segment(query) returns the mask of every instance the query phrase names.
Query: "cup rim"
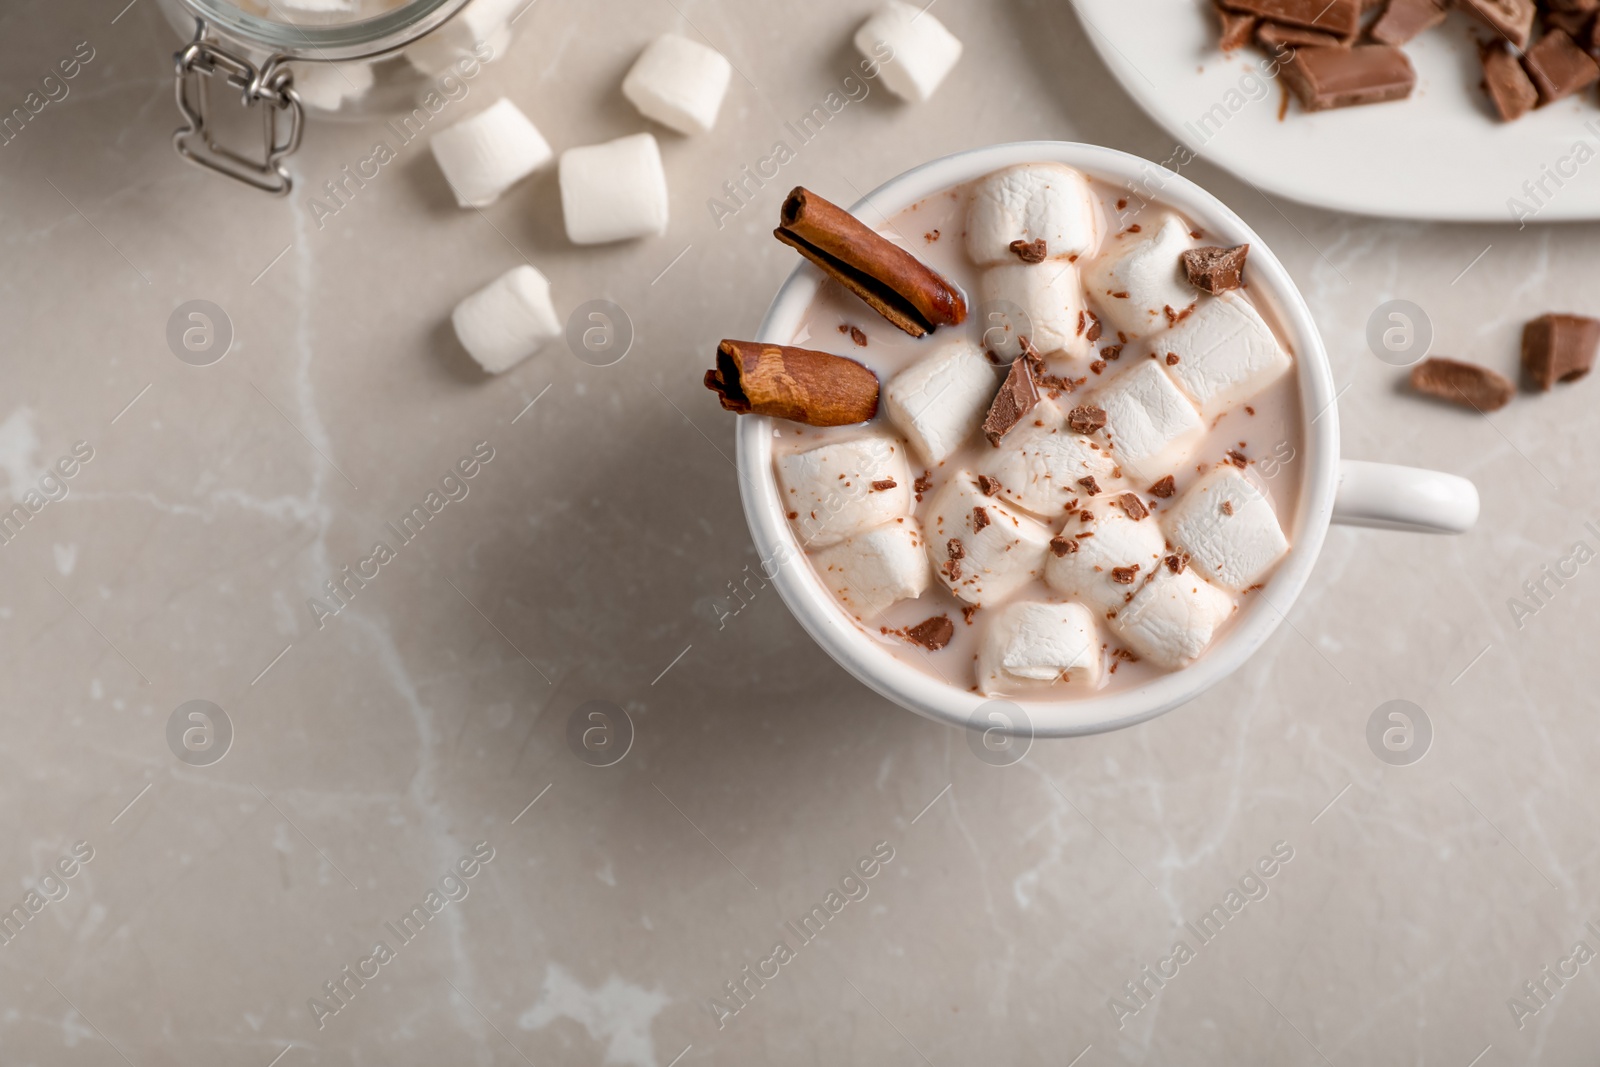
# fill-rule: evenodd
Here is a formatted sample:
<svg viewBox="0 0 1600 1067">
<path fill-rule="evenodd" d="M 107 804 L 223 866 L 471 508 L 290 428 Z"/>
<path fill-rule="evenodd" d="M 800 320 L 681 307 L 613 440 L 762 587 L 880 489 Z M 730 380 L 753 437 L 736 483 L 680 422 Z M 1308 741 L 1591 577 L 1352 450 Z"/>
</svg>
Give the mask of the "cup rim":
<svg viewBox="0 0 1600 1067">
<path fill-rule="evenodd" d="M 1321 335 L 1297 286 L 1264 240 L 1219 199 L 1185 177 L 1138 156 L 1091 144 L 1043 140 L 1005 143 L 961 151 L 912 168 L 875 188 L 850 209 L 854 215 L 878 224 L 919 200 L 1008 166 L 1033 162 L 1057 162 L 1076 167 L 1091 177 L 1122 186 L 1176 209 L 1224 244 L 1250 243 L 1251 296 L 1268 303 L 1294 354 L 1301 402 L 1304 472 L 1292 526 L 1291 548 L 1265 586 L 1244 603 L 1227 633 L 1192 665 L 1128 689 L 1089 697 L 1049 700 L 1005 696 L 1006 719 L 1021 719 L 998 728 L 1004 732 L 1036 737 L 1081 736 L 1139 724 L 1173 709 L 1218 684 L 1258 651 L 1285 618 L 1310 576 L 1330 524 L 1339 475 L 1339 432 L 1331 370 Z M 996 699 L 943 681 L 903 661 L 868 635 L 817 577 L 787 520 L 776 481 L 772 450 L 774 419 L 744 414 L 736 428 L 736 457 L 743 508 L 763 569 L 794 616 L 818 645 L 858 680 L 882 696 L 919 715 L 951 725 L 994 728 L 984 712 Z M 802 261 L 781 286 L 763 318 L 757 341 L 789 344 L 825 277 L 816 267 Z"/>
</svg>

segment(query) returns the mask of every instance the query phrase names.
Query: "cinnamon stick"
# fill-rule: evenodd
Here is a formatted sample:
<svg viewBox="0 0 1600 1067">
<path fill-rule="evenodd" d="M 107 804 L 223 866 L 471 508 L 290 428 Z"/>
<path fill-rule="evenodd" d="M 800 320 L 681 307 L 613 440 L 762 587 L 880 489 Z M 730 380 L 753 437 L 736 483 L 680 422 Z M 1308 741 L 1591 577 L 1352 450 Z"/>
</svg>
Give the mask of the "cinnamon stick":
<svg viewBox="0 0 1600 1067">
<path fill-rule="evenodd" d="M 722 408 L 737 413 L 767 415 L 815 426 L 849 425 L 870 420 L 878 411 L 879 381 L 872 371 L 859 363 L 833 354 L 794 347 L 724 339 L 718 347 L 716 369 L 705 372 L 704 385 L 718 394 Z"/>
<path fill-rule="evenodd" d="M 795 187 L 784 203 L 775 237 L 794 248 L 903 331 L 918 338 L 943 325 L 958 325 L 966 319 L 966 300 L 953 285 L 902 248 L 885 239 L 843 209 L 802 187 Z"/>
</svg>

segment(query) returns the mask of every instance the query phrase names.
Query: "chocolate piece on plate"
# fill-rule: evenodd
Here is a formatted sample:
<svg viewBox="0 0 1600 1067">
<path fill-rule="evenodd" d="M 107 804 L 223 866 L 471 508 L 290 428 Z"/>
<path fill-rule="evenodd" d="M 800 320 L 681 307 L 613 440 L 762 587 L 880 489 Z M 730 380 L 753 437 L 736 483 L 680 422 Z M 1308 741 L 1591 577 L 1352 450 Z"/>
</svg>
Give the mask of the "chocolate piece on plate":
<svg viewBox="0 0 1600 1067">
<path fill-rule="evenodd" d="M 1257 17 L 1251 14 L 1231 11 L 1226 8 L 1217 0 L 1212 0 L 1220 23 L 1220 49 L 1225 52 L 1231 52 L 1248 44 L 1252 38 L 1259 21 Z"/>
<path fill-rule="evenodd" d="M 1562 30 L 1580 42 L 1584 40 L 1594 15 L 1593 9 L 1586 11 L 1565 11 L 1545 7 L 1541 12 L 1541 19 L 1547 29 L 1553 28 Z"/>
<path fill-rule="evenodd" d="M 1334 34 L 1272 22 L 1262 22 L 1256 32 L 1256 40 L 1269 51 L 1280 55 L 1290 53 L 1300 48 L 1323 47 L 1346 47 L 1349 41 Z"/>
<path fill-rule="evenodd" d="M 1212 295 L 1240 288 L 1249 248 L 1248 244 L 1228 248 L 1211 246 L 1186 250 L 1180 257 L 1183 269 L 1188 281 L 1196 288 Z"/>
<path fill-rule="evenodd" d="M 1448 15 L 1441 0 L 1390 0 L 1388 7 L 1372 26 L 1369 32 L 1370 38 L 1380 43 L 1396 46 L 1404 45 L 1423 32 L 1444 22 Z"/>
<path fill-rule="evenodd" d="M 985 436 L 996 448 L 1005 434 L 1020 422 L 1039 403 L 1039 395 L 1033 376 L 1030 359 L 1018 358 L 1012 362 L 1006 378 L 995 397 L 982 426 Z"/>
<path fill-rule="evenodd" d="M 1550 103 L 1580 91 L 1600 80 L 1600 64 L 1576 44 L 1567 33 L 1559 29 L 1551 29 L 1524 53 L 1527 70 L 1538 90 L 1543 103 Z"/>
<path fill-rule="evenodd" d="M 1412 386 L 1420 392 L 1483 412 L 1498 410 L 1511 401 L 1515 391 L 1513 383 L 1503 375 L 1483 366 L 1445 358 L 1432 357 L 1412 368 L 1410 379 Z"/>
<path fill-rule="evenodd" d="M 1370 44 L 1347 48 L 1308 48 L 1297 50 L 1283 67 L 1283 74 L 1307 112 L 1392 101 L 1408 97 L 1415 86 L 1416 74 L 1404 51 L 1388 45 Z"/>
<path fill-rule="evenodd" d="M 1526 46 L 1531 36 L 1536 7 L 1534 0 L 1456 0 L 1456 5 L 1505 38 L 1514 46 L 1520 49 Z"/>
<path fill-rule="evenodd" d="M 1353 38 L 1359 30 L 1362 7 L 1359 0 L 1223 0 L 1224 5 L 1234 11 L 1255 15 L 1272 22 L 1319 30 L 1345 38 Z"/>
<path fill-rule="evenodd" d="M 1514 52 L 1505 43 L 1497 41 L 1486 44 L 1481 53 L 1485 87 L 1502 121 L 1515 121 L 1538 104 L 1538 91 Z"/>
<path fill-rule="evenodd" d="M 1540 390 L 1550 390 L 1556 382 L 1570 382 L 1582 377 L 1590 371 L 1600 347 L 1600 320 L 1576 315 L 1548 314 L 1530 322 L 1525 326 L 1522 339 L 1522 365 L 1529 377 Z"/>
</svg>

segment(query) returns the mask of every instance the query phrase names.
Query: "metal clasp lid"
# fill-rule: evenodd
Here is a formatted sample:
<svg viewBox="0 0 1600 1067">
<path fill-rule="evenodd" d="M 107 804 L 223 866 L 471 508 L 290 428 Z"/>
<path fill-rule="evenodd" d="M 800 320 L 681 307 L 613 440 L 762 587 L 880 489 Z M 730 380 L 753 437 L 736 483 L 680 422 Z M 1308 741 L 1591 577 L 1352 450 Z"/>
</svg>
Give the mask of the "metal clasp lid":
<svg viewBox="0 0 1600 1067">
<path fill-rule="evenodd" d="M 184 159 L 280 197 L 292 190 L 293 181 L 281 161 L 299 146 L 304 115 L 300 100 L 292 85 L 292 73 L 283 55 L 273 55 L 259 68 L 208 39 L 205 21 L 197 20 L 196 38 L 175 55 L 176 101 L 186 125 L 174 132 L 174 147 Z M 263 151 L 260 159 L 242 155 L 216 142 L 207 124 L 211 78 L 220 73 L 229 86 L 240 91 L 242 105 L 248 108 L 263 106 Z"/>
</svg>

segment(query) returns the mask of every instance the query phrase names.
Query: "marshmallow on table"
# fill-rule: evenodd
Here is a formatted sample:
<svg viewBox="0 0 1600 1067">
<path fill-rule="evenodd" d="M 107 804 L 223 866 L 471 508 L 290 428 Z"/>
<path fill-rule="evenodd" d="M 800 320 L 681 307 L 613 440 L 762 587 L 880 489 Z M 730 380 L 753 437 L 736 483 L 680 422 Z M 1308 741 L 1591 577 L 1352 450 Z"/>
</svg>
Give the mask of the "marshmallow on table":
<svg viewBox="0 0 1600 1067">
<path fill-rule="evenodd" d="M 334 63 L 324 62 L 309 62 L 294 64 L 293 87 L 302 103 L 310 107 L 325 111 L 338 111 L 346 102 L 358 99 L 371 90 L 375 79 L 372 65 L 364 62 Z"/>
<path fill-rule="evenodd" d="M 863 621 L 869 620 L 901 600 L 920 597 L 930 583 L 930 569 L 919 522 L 908 516 L 902 516 L 815 553 L 811 560 L 819 576 L 847 610 Z"/>
<path fill-rule="evenodd" d="M 599 144 L 565 150 L 560 157 L 559 180 L 566 231 L 573 244 L 596 244 L 665 233 L 668 221 L 668 189 L 657 142 L 652 134 L 642 133 Z"/>
<path fill-rule="evenodd" d="M 912 507 L 911 479 L 902 442 L 887 434 L 873 434 L 848 441 L 823 445 L 809 450 L 780 456 L 775 462 L 783 504 L 803 549 L 811 550 L 832 545 L 898 517 L 909 515 Z"/>
<path fill-rule="evenodd" d="M 498 374 L 529 357 L 547 340 L 561 334 L 564 329 L 551 301 L 549 281 L 539 271 L 528 265 L 519 265 L 460 302 L 452 314 L 453 326 L 460 342 L 485 371 Z"/>
<path fill-rule="evenodd" d="M 1141 347 L 1167 364 L 1168 373 L 1208 417 L 1261 391 L 1289 369 L 1293 363 L 1264 319 L 1247 300 L 1231 292 L 1215 297 L 1204 297 L 1188 317 L 1158 337 Z M 1178 357 L 1176 362 L 1167 359 L 1168 352 Z"/>
<path fill-rule="evenodd" d="M 641 114 L 684 134 L 707 133 L 713 128 L 733 71 L 727 59 L 707 46 L 678 35 L 669 34 L 658 37 L 646 47 L 624 79 L 621 91 Z"/>
<path fill-rule="evenodd" d="M 1230 595 L 1207 582 L 1190 568 L 1175 574 L 1163 564 L 1150 580 L 1139 587 L 1133 598 L 1111 621 L 1111 625 L 1126 646 L 1139 657 L 1165 669 L 1176 669 L 1192 663 L 1210 643 L 1217 630 L 1233 612 L 1236 603 Z"/>
<path fill-rule="evenodd" d="M 1123 334 L 1130 339 L 1152 335 L 1170 327 L 1173 318 L 1192 306 L 1200 296 L 1181 273 L 1180 254 L 1195 245 L 1188 224 L 1176 215 L 1166 212 L 1155 225 L 1141 226 L 1143 233 L 1122 232 L 1084 273 L 1084 287 L 1108 332 Z"/>
<path fill-rule="evenodd" d="M 1035 267 L 1050 270 L 1053 260 L 1092 254 L 1099 246 L 1102 227 L 1099 207 L 1082 172 L 1058 163 L 1032 163 L 1009 167 L 985 177 L 974 186 L 967 216 L 966 244 L 969 257 L 979 266 L 1021 262 L 1009 246 L 1016 241 L 1045 240 L 1047 259 Z"/>
<path fill-rule="evenodd" d="M 485 63 L 506 53 L 511 39 L 510 19 L 528 0 L 472 0 L 449 20 L 405 49 L 403 53 L 411 65 L 426 74 L 439 74 L 465 56 Z"/>
<path fill-rule="evenodd" d="M 1110 487 L 1115 464 L 1107 448 L 1089 437 L 1073 433 L 1067 425 L 1066 417 L 1054 401 L 1042 400 L 1025 419 L 1002 437 L 997 448 L 981 448 L 975 471 L 999 482 L 999 495 L 1029 511 L 1055 519 L 1069 500 L 1086 496 L 1078 480 L 1092 476 L 1103 489 Z"/>
<path fill-rule="evenodd" d="M 461 121 L 435 135 L 429 143 L 434 156 L 461 207 L 486 207 L 518 181 L 549 163 L 553 156 L 550 146 L 534 125 L 514 103 L 503 97 L 482 112 Z"/>
<path fill-rule="evenodd" d="M 1092 401 L 1105 410 L 1107 417 L 1105 432 L 1113 445 L 1113 458 L 1126 474 L 1137 480 L 1155 480 L 1183 463 L 1203 436 L 1205 427 L 1196 409 L 1170 379 L 1158 360 L 1141 359 L 1094 394 Z"/>
<path fill-rule="evenodd" d="M 1081 605 L 1068 603 L 1018 602 L 999 608 L 987 621 L 977 655 L 977 681 L 981 692 L 990 696 L 1053 686 L 1061 682 L 1081 690 L 1098 688 L 1102 677 L 1103 655 L 1093 616 Z"/>
<path fill-rule="evenodd" d="M 1020 321 L 1004 323 L 1005 329 L 985 331 L 984 340 L 997 355 L 1011 361 L 1021 355 L 1020 337 L 1024 336 L 1043 355 L 1059 353 L 1087 360 L 1093 356 L 1094 345 L 1088 338 L 1087 308 L 1077 268 L 1066 260 L 1047 260 L 1036 265 L 1015 261 L 992 266 L 983 271 L 980 281 L 982 307 L 999 313 L 1000 318 L 1008 318 L 1008 305 L 1021 311 Z"/>
<path fill-rule="evenodd" d="M 999 499 L 983 495 L 972 473 L 963 470 L 955 473 L 930 503 L 926 515 L 927 552 L 937 574 L 958 598 L 970 604 L 994 603 L 1005 599 L 1041 574 L 1050 537 L 1048 527 L 1019 513 Z"/>
<path fill-rule="evenodd" d="M 1121 610 L 1131 594 L 1159 568 L 1168 552 L 1162 528 L 1153 515 L 1135 521 L 1111 498 L 1102 493 L 1084 506 L 1092 521 L 1084 522 L 1080 515 L 1070 516 L 1052 546 L 1045 567 L 1045 580 L 1052 590 L 1067 598 L 1087 605 L 1102 614 Z M 1133 582 L 1117 582 L 1114 572 L 1117 568 L 1132 569 Z M 1065 541 L 1077 545 L 1075 550 L 1064 550 Z"/>
<path fill-rule="evenodd" d="M 881 76 L 886 87 L 895 94 L 910 102 L 924 102 L 930 97 L 961 56 L 963 44 L 925 9 L 891 0 L 876 11 L 859 29 L 854 37 L 855 48 L 866 58 L 881 62 Z"/>
<path fill-rule="evenodd" d="M 1227 464 L 1207 474 L 1188 490 L 1165 516 L 1165 525 L 1174 544 L 1189 554 L 1191 568 L 1218 585 L 1239 592 L 1255 584 L 1290 548 L 1266 494 L 1242 470 Z"/>
<path fill-rule="evenodd" d="M 963 340 L 951 343 L 920 360 L 894 377 L 882 390 L 882 404 L 889 421 L 908 438 L 920 458 L 930 466 L 937 466 L 972 436 L 983 421 L 999 387 L 1001 374 L 977 345 Z"/>
</svg>

